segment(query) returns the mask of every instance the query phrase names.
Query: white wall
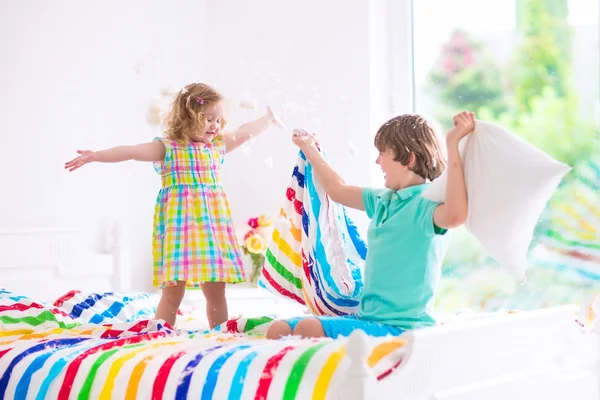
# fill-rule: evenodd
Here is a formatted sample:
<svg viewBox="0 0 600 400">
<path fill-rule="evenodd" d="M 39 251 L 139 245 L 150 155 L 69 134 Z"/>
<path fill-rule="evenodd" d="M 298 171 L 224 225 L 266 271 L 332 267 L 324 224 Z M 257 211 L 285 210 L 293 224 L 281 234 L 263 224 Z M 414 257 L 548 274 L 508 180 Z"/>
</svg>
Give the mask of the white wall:
<svg viewBox="0 0 600 400">
<path fill-rule="evenodd" d="M 350 182 L 363 185 L 371 183 L 373 159 L 371 155 L 373 130 L 388 117 L 386 44 L 373 38 L 386 38 L 385 0 L 278 1 L 274 0 L 132 1 L 81 2 L 62 0 L 44 1 L 0 2 L 0 132 L 5 151 L 0 163 L 4 175 L 0 200 L 0 229 L 27 226 L 89 226 L 90 241 L 115 218 L 122 219 L 132 253 L 134 289 L 151 289 L 151 235 L 153 206 L 160 183 L 150 164 L 91 165 L 70 174 L 63 170 L 64 162 L 72 157 L 78 148 L 99 149 L 115 145 L 144 142 L 158 133 L 145 122 L 148 101 L 164 87 L 178 87 L 192 81 L 204 81 L 217 87 L 230 99 L 229 128 L 260 115 L 269 103 L 283 115 L 290 129 L 283 132 L 274 129 L 226 159 L 224 175 L 232 209 L 239 230 L 247 218 L 256 214 L 278 212 L 297 152 L 290 140 L 291 127 L 301 127 L 318 132 L 331 161 Z M 259 108 L 249 111 L 238 107 L 241 99 L 257 100 Z M 264 160 L 273 157 L 272 168 Z"/>
<path fill-rule="evenodd" d="M 90 165 L 72 173 L 65 172 L 63 163 L 74 156 L 77 149 L 97 149 L 122 144 L 131 144 L 150 140 L 158 133 L 145 122 L 147 103 L 162 87 L 201 79 L 206 57 L 202 28 L 205 16 L 204 2 L 195 0 L 170 2 L 140 0 L 87 2 L 61 0 L 39 1 L 1 1 L 0 6 L 0 130 L 3 152 L 0 162 L 2 177 L 0 204 L 0 229 L 28 226 L 85 226 L 90 233 L 89 241 L 115 218 L 122 219 L 133 260 L 133 279 L 136 288 L 149 288 L 151 283 L 151 241 L 153 208 L 160 180 L 149 164 Z"/>
<path fill-rule="evenodd" d="M 280 207 L 298 151 L 291 142 L 291 130 L 296 127 L 312 130 L 317 133 L 331 162 L 350 183 L 370 185 L 374 163 L 372 139 L 376 128 L 388 117 L 387 69 L 386 59 L 387 43 L 373 38 L 385 40 L 386 28 L 385 12 L 387 1 L 335 0 L 324 1 L 228 0 L 209 0 L 207 48 L 210 58 L 205 79 L 223 91 L 230 101 L 230 127 L 262 114 L 269 103 L 281 113 L 288 127 L 285 132 L 273 129 L 257 139 L 250 147 L 250 153 L 242 151 L 231 154 L 226 162 L 225 179 L 235 219 L 243 224 L 246 217 L 266 212 L 273 213 Z M 256 100 L 258 108 L 250 112 L 240 109 L 239 102 L 244 99 Z M 267 166 L 264 161 L 273 156 L 273 168 Z M 359 224 L 364 225 L 365 220 L 359 215 Z M 245 186 L 250 181 L 252 190 Z"/>
</svg>

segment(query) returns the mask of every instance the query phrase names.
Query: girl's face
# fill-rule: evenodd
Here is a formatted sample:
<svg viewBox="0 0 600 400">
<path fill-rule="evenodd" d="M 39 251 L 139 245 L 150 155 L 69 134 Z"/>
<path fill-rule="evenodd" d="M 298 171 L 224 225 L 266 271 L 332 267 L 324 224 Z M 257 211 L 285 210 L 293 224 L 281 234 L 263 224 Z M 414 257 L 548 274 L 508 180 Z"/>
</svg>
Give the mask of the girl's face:
<svg viewBox="0 0 600 400">
<path fill-rule="evenodd" d="M 221 101 L 216 103 L 207 105 L 203 111 L 205 119 L 205 125 L 202 130 L 195 132 L 195 134 L 189 136 L 191 141 L 208 144 L 220 133 L 221 127 L 221 121 L 224 111 L 224 105 Z"/>
</svg>

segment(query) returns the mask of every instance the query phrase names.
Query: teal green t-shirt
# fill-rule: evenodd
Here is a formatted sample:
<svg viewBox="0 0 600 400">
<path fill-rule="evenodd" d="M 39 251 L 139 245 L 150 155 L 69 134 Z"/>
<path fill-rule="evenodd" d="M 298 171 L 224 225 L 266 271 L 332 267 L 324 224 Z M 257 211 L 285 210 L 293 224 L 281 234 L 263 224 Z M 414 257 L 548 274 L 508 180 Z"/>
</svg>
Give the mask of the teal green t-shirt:
<svg viewBox="0 0 600 400">
<path fill-rule="evenodd" d="M 434 227 L 433 212 L 439 204 L 421 197 L 428 184 L 408 187 L 398 191 L 364 188 L 362 194 L 365 209 L 371 221 L 367 235 L 368 249 L 364 272 L 364 282 L 363 295 L 357 317 L 406 329 L 412 329 L 435 325 L 435 320 L 432 315 L 432 305 L 435 291 L 441 275 L 441 267 L 447 248 L 448 237 L 445 230 Z"/>
</svg>

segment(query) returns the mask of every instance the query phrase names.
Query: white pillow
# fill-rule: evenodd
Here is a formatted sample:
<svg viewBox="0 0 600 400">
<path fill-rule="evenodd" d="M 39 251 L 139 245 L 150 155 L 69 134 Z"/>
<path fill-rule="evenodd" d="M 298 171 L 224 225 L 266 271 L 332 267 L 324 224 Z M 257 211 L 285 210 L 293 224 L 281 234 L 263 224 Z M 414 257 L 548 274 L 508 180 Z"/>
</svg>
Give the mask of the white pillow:
<svg viewBox="0 0 600 400">
<path fill-rule="evenodd" d="M 538 220 L 546 204 L 566 173 L 570 171 L 570 167 L 552 158 L 506 129 L 498 125 L 477 120 L 475 131 L 462 140 L 459 149 L 462 159 L 469 204 L 468 216 L 465 226 L 477 239 L 488 253 L 502 266 L 507 269 L 521 282 L 525 282 L 526 278 L 527 252 Z M 422 193 L 428 199 L 438 202 L 444 202 L 447 182 L 447 170 Z"/>
</svg>

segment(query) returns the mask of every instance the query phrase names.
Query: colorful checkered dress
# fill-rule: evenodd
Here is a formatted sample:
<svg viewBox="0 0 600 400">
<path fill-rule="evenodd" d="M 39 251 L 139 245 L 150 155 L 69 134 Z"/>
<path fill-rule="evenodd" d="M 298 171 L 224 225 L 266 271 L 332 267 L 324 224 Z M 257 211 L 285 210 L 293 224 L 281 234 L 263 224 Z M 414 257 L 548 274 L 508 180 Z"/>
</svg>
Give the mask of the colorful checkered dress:
<svg viewBox="0 0 600 400">
<path fill-rule="evenodd" d="M 153 244 L 154 270 L 153 286 L 162 287 L 174 286 L 177 281 L 186 281 L 188 288 L 199 287 L 202 282 L 220 282 L 239 283 L 245 280 L 241 257 L 241 251 L 235 233 L 228 202 L 221 183 L 220 170 L 225 155 L 225 141 L 218 136 L 208 145 L 196 142 L 185 144 L 162 138 L 155 138 L 163 142 L 166 148 L 165 160 L 154 164 L 156 171 L 161 175 L 162 187 L 158 195 L 155 208 Z"/>
</svg>

